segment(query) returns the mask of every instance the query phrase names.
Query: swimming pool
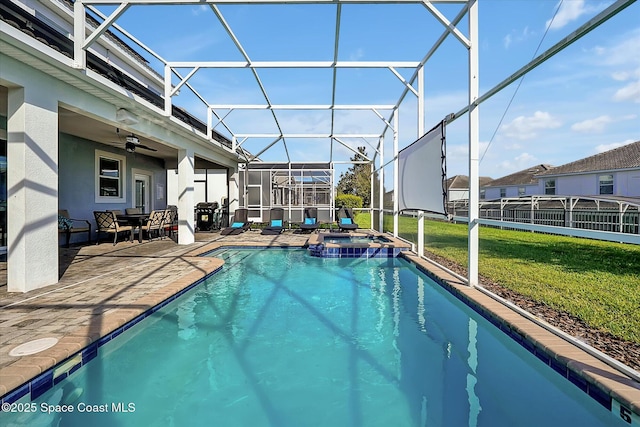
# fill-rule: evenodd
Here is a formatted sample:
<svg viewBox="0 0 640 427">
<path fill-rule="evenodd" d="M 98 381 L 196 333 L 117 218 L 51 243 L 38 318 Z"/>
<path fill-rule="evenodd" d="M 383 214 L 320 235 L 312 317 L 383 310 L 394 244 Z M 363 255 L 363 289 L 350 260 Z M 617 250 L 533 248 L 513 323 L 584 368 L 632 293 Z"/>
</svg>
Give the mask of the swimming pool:
<svg viewBox="0 0 640 427">
<path fill-rule="evenodd" d="M 227 262 L 222 271 L 100 348 L 97 357 L 35 400 L 37 413 L 0 414 L 1 425 L 100 425 L 338 426 L 608 426 L 623 425 L 611 413 L 436 284 L 403 259 L 391 258 L 328 259 L 311 257 L 303 250 L 229 250 L 218 253 Z M 45 414 L 42 405 L 69 405 L 74 412 Z"/>
</svg>

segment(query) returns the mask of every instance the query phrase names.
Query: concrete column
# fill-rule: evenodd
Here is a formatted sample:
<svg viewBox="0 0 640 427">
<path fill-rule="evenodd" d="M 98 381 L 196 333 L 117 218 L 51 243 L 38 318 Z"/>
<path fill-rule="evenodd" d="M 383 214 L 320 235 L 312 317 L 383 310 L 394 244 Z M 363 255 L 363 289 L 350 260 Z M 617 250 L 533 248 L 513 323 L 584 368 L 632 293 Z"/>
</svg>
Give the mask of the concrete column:
<svg viewBox="0 0 640 427">
<path fill-rule="evenodd" d="M 190 149 L 180 149 L 178 152 L 178 216 L 179 220 L 178 225 L 178 244 L 192 244 L 195 240 L 195 232 L 194 209 L 195 204 L 194 189 L 194 151 Z"/>
<path fill-rule="evenodd" d="M 8 288 L 9 292 L 25 292 L 57 283 L 59 274 L 58 259 L 58 237 L 57 222 L 58 200 L 58 102 L 45 90 L 39 90 L 35 87 L 17 88 L 8 89 L 7 152 L 7 180 Z"/>
<path fill-rule="evenodd" d="M 239 176 L 239 170 L 237 166 L 234 168 L 229 168 L 229 218 L 230 224 L 235 211 L 240 207 L 239 200 L 240 195 Z"/>
</svg>

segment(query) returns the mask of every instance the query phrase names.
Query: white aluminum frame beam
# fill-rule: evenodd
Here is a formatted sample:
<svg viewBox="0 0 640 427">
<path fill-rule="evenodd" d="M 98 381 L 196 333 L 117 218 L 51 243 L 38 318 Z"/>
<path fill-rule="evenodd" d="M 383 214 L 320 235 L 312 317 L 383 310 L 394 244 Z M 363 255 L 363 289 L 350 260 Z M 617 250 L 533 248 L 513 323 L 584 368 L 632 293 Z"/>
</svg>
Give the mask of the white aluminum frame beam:
<svg viewBox="0 0 640 427">
<path fill-rule="evenodd" d="M 423 0 L 127 0 L 126 2 L 132 4 L 163 5 L 196 4 L 196 5 L 209 4 L 238 4 L 242 5 L 263 4 L 364 4 L 423 4 Z M 123 1 L 113 0 L 75 0 L 87 4 L 94 4 L 111 5 L 121 3 Z M 468 0 L 431 0 L 430 3 L 455 4 L 466 3 Z"/>
<path fill-rule="evenodd" d="M 237 133 L 234 135 L 238 138 L 276 138 L 280 137 L 287 138 L 302 138 L 317 139 L 340 138 L 379 138 L 380 134 L 319 134 L 308 134 L 286 133 L 282 134 L 272 133 L 263 133 L 249 134 Z"/>
<path fill-rule="evenodd" d="M 394 68 L 416 68 L 422 65 L 420 61 L 252 61 L 249 60 L 245 61 L 170 61 L 166 64 L 173 68 L 190 68 L 194 67 L 209 68 L 236 68 L 243 69 L 276 68 L 289 68 L 293 69 L 306 68 L 385 68 L 393 67 Z"/>
<path fill-rule="evenodd" d="M 478 285 L 479 273 L 478 265 L 479 261 L 479 194 L 480 190 L 479 185 L 479 111 L 477 101 L 479 94 L 479 59 L 478 6 L 477 1 L 473 0 L 469 7 L 468 15 L 470 46 L 468 50 L 469 64 L 468 73 L 469 81 L 469 112 L 468 116 L 469 124 L 469 204 L 468 213 L 469 217 L 468 230 L 468 285 L 474 287 Z"/>
<path fill-rule="evenodd" d="M 208 107 L 212 109 L 233 110 L 264 110 L 268 109 L 277 110 L 391 110 L 395 108 L 395 106 L 390 104 L 374 105 L 355 105 L 312 104 L 275 104 L 271 105 L 259 104 L 212 104 Z"/>
</svg>

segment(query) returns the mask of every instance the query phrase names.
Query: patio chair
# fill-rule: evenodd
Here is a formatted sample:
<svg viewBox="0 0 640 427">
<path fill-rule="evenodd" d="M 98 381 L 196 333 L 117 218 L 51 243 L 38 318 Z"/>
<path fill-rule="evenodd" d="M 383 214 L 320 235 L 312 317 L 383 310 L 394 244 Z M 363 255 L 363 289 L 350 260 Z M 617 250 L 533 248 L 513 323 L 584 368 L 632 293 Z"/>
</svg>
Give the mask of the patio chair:
<svg viewBox="0 0 640 427">
<path fill-rule="evenodd" d="M 146 232 L 149 240 L 151 242 L 153 233 L 155 233 L 158 238 L 162 239 L 164 236 L 164 230 L 165 210 L 153 210 L 150 214 L 147 223 L 141 227 L 141 232 Z"/>
<path fill-rule="evenodd" d="M 262 230 L 262 235 L 277 235 L 282 233 L 284 229 L 284 209 L 280 208 L 271 208 L 270 211 L 270 216 L 269 225 Z"/>
<path fill-rule="evenodd" d="M 109 233 L 114 235 L 113 246 L 117 243 L 119 233 L 124 232 L 128 232 L 130 237 L 130 241 L 133 241 L 133 227 L 126 225 L 120 225 L 116 218 L 116 214 L 112 211 L 93 211 L 97 226 L 96 233 L 97 231 L 97 239 L 96 244 L 100 244 L 100 233 Z"/>
<path fill-rule="evenodd" d="M 337 216 L 337 224 L 340 231 L 349 231 L 358 229 L 358 224 L 354 222 L 353 218 L 353 213 L 351 209 L 343 207 L 339 209 Z"/>
<path fill-rule="evenodd" d="M 60 209 L 58 212 L 58 225 L 59 233 L 65 233 L 65 247 L 69 248 L 71 233 L 79 233 L 88 232 L 87 236 L 89 244 L 91 243 L 91 224 L 89 220 L 71 218 L 67 209 Z"/>
<path fill-rule="evenodd" d="M 127 215 L 137 214 L 141 214 L 143 213 L 141 209 L 139 208 L 127 208 L 126 207 L 125 212 Z"/>
<path fill-rule="evenodd" d="M 312 232 L 318 229 L 319 225 L 317 214 L 317 208 L 314 207 L 304 208 L 304 220 L 302 224 L 300 224 L 300 229 L 304 232 Z"/>
<path fill-rule="evenodd" d="M 234 218 L 234 222 L 230 226 L 225 228 L 221 230 L 221 235 L 235 235 L 240 234 L 247 230 L 251 230 L 251 223 L 248 219 L 248 210 L 245 208 L 240 208 L 235 210 Z"/>
<path fill-rule="evenodd" d="M 172 205 L 168 205 L 165 211 L 165 216 L 163 226 L 163 230 L 164 236 L 168 234 L 171 238 L 177 231 L 177 207 Z"/>
</svg>

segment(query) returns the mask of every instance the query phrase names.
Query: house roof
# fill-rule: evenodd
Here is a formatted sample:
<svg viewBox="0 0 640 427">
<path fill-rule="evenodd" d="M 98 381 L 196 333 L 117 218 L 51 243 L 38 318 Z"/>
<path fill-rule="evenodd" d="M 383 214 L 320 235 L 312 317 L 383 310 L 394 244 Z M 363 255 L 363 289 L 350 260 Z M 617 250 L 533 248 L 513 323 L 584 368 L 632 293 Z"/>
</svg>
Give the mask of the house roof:
<svg viewBox="0 0 640 427">
<path fill-rule="evenodd" d="M 446 182 L 446 189 L 469 189 L 469 180 L 468 176 L 464 175 L 455 175 L 455 176 L 448 178 Z M 492 177 L 483 177 L 479 177 L 480 186 L 485 186 L 492 181 Z"/>
<path fill-rule="evenodd" d="M 621 169 L 640 168 L 640 140 L 602 153 L 601 153 L 566 164 L 538 174 L 538 176 L 550 176 L 566 174 L 581 173 Z"/>
<path fill-rule="evenodd" d="M 535 176 L 554 168 L 552 165 L 546 164 L 539 164 L 503 177 L 498 178 L 485 185 L 491 187 L 518 185 L 528 185 L 537 184 L 537 179 Z"/>
</svg>

